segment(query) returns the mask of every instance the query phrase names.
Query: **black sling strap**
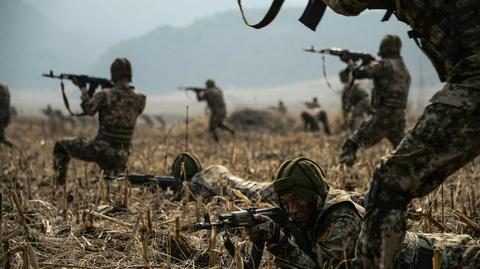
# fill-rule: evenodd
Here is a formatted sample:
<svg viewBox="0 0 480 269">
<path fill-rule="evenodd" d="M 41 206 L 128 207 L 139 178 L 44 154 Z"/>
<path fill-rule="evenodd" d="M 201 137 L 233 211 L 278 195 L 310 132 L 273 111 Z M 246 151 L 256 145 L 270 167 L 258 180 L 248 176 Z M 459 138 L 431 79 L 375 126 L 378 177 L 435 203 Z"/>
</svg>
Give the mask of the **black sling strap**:
<svg viewBox="0 0 480 269">
<path fill-rule="evenodd" d="M 68 111 L 71 116 L 85 116 L 86 114 L 86 112 L 78 113 L 74 113 L 71 111 L 68 99 L 65 93 L 65 89 L 64 84 L 62 79 L 61 83 L 61 87 L 62 95 L 65 107 L 66 107 Z"/>
<path fill-rule="evenodd" d="M 275 18 L 279 12 L 284 2 L 284 0 L 273 0 L 273 1 L 266 14 L 263 19 L 259 22 L 255 24 L 251 24 L 247 19 L 245 15 L 241 0 L 237 0 L 244 23 L 249 26 L 258 29 L 262 28 L 270 24 Z"/>
</svg>

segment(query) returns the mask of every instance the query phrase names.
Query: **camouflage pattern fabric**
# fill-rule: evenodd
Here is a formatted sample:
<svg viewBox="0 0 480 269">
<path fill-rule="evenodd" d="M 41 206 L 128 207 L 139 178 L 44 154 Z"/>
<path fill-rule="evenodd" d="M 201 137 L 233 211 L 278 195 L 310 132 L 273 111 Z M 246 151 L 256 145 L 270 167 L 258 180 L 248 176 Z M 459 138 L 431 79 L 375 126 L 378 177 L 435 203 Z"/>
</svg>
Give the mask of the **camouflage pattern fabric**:
<svg viewBox="0 0 480 269">
<path fill-rule="evenodd" d="M 463 234 L 442 233 L 444 234 L 436 233 L 431 234 L 423 233 L 414 234 L 416 233 L 407 232 L 401 248 L 401 252 L 396 262 L 395 268 L 410 269 L 421 268 L 432 268 L 432 260 L 433 250 L 438 249 L 440 256 L 440 268 L 477 268 L 480 264 L 480 245 L 477 244 L 471 236 Z M 425 243 L 431 252 L 422 258 L 422 246 L 425 247 Z M 423 267 L 419 263 L 423 262 Z"/>
<path fill-rule="evenodd" d="M 412 198 L 424 196 L 430 192 L 448 177 L 480 154 L 479 130 L 480 78 L 480 44 L 479 39 L 480 23 L 480 6 L 476 0 L 464 0 L 454 1 L 438 0 L 432 1 L 421 0 L 417 1 L 396 1 L 395 17 L 413 27 L 412 35 L 425 53 L 431 60 L 441 80 L 447 82 L 441 91 L 431 99 L 432 104 L 428 106 L 414 128 L 404 139 L 393 154 L 387 156 L 375 170 L 369 193 L 367 204 L 368 213 L 363 226 L 357 250 L 358 261 L 355 268 L 392 268 L 394 259 L 398 252 L 405 233 L 405 208 Z M 321 0 L 336 12 L 347 15 L 356 15 L 378 1 L 372 0 Z M 462 268 L 479 268 L 478 263 L 476 266 Z"/>
<path fill-rule="evenodd" d="M 88 115 L 95 115 L 98 111 L 99 115 L 99 129 L 97 135 L 94 139 L 88 140 L 84 138 L 79 138 L 63 139 L 56 142 L 54 149 L 54 169 L 56 173 L 56 178 L 59 183 L 64 183 L 67 171 L 68 163 L 71 157 L 85 161 L 96 162 L 102 170 L 116 171 L 120 171 L 124 170 L 130 152 L 132 135 L 138 117 L 143 111 L 145 106 L 146 98 L 143 94 L 136 91 L 131 88 L 126 84 L 117 84 L 111 89 L 105 89 L 97 93 L 91 98 L 84 92 L 82 96 L 81 106 Z"/>
<path fill-rule="evenodd" d="M 396 147 L 404 135 L 405 121 L 406 114 L 405 111 L 411 79 L 408 71 L 401 57 L 385 59 L 379 62 L 373 62 L 364 69 L 368 77 L 373 78 L 374 86 L 372 93 L 372 104 L 374 111 L 367 121 L 362 123 L 357 131 L 352 134 L 343 145 L 340 161 L 350 166 L 356 161 L 356 152 L 359 147 L 363 147 L 368 148 L 378 143 L 381 139 L 386 138 L 390 141 L 393 147 Z"/>
<path fill-rule="evenodd" d="M 215 141 L 219 142 L 219 138 L 217 132 L 217 128 L 221 128 L 228 131 L 233 135 L 234 133 L 233 129 L 232 129 L 224 123 L 227 114 L 226 105 L 223 96 L 222 90 L 215 86 L 211 87 L 207 87 L 204 92 L 197 92 L 197 100 L 201 101 L 205 100 L 211 112 L 209 123 L 209 131 L 212 135 Z"/>
<path fill-rule="evenodd" d="M 9 123 L 11 118 L 10 109 L 10 95 L 8 87 L 6 85 L 0 84 L 0 144 L 4 144 L 8 146 L 12 146 L 14 145 L 10 142 L 9 142 L 5 135 L 5 130 Z"/>
<path fill-rule="evenodd" d="M 343 88 L 341 102 L 342 100 L 342 109 L 346 126 L 352 130 L 357 129 L 359 122 L 362 122 L 366 116 L 372 113 L 372 109 L 370 104 L 369 95 L 367 91 L 363 85 L 360 81 L 356 80 L 351 86 L 347 85 Z"/>
<path fill-rule="evenodd" d="M 339 190 L 330 189 L 327 196 L 323 207 L 318 213 L 317 222 L 305 231 L 291 235 L 286 243 L 273 246 L 269 250 L 275 257 L 275 263 L 281 268 L 334 268 L 346 258 L 351 260 L 354 256 L 355 244 L 357 239 L 363 212 L 363 208 L 353 203 L 346 192 Z"/>
</svg>

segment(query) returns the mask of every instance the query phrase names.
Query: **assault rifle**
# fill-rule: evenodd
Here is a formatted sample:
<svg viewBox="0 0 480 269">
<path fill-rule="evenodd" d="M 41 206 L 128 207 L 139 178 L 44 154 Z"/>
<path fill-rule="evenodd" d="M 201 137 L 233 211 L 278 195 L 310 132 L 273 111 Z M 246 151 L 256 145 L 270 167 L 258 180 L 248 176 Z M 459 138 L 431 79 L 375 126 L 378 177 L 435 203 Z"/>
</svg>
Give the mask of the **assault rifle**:
<svg viewBox="0 0 480 269">
<path fill-rule="evenodd" d="M 348 64 L 353 62 L 355 63 L 361 61 L 361 65 L 368 65 L 370 62 L 375 61 L 375 57 L 368 53 L 364 52 L 350 51 L 345 49 L 337 48 L 330 48 L 316 49 L 312 46 L 309 48 L 303 49 L 304 51 L 309 52 L 315 53 L 328 54 L 336 56 L 339 56 L 340 60 Z"/>
<path fill-rule="evenodd" d="M 223 214 L 221 214 L 216 222 L 211 222 L 209 215 L 205 213 L 204 222 L 202 223 L 197 223 L 193 225 L 194 230 L 209 230 L 213 228 L 218 229 L 227 229 L 251 227 L 259 223 L 254 219 L 254 215 L 257 214 L 269 217 L 271 219 L 282 227 L 287 227 L 288 223 L 288 218 L 285 212 L 279 208 L 270 208 L 260 209 L 252 207 L 239 211 Z M 243 262 L 245 268 L 255 269 L 259 267 L 266 241 L 266 234 L 258 238 L 256 242 L 253 242 L 253 245 L 250 256 L 246 257 Z M 223 244 L 232 257 L 235 255 L 235 247 L 228 237 Z"/>
<path fill-rule="evenodd" d="M 170 176 L 158 176 L 154 175 L 134 174 L 128 174 L 127 178 L 129 182 L 133 185 L 138 186 L 146 186 L 154 189 L 157 185 L 161 189 L 165 190 L 169 188 L 173 190 L 177 190 L 181 185 L 179 181 L 174 178 L 176 177 Z M 126 179 L 124 174 L 120 174 L 116 176 L 107 176 L 103 177 L 107 180 L 114 181 L 116 180 L 119 181 Z"/>
<path fill-rule="evenodd" d="M 205 88 L 189 87 L 179 87 L 179 90 L 186 91 L 192 91 L 196 93 L 204 92 L 205 90 Z"/>
<path fill-rule="evenodd" d="M 80 86 L 78 87 L 85 87 L 88 83 L 88 90 L 87 92 L 90 97 L 94 94 L 98 87 L 105 88 L 113 87 L 113 83 L 110 80 L 102 78 L 93 77 L 85 75 L 67 74 L 54 75 L 53 71 L 52 70 L 47 74 L 42 74 L 42 76 L 49 78 L 57 79 L 61 79 L 61 87 L 64 103 L 67 109 L 72 116 L 83 116 L 87 114 L 85 112 L 79 113 L 73 113 L 70 108 L 67 96 L 66 97 L 63 80 L 69 80 Z"/>
</svg>

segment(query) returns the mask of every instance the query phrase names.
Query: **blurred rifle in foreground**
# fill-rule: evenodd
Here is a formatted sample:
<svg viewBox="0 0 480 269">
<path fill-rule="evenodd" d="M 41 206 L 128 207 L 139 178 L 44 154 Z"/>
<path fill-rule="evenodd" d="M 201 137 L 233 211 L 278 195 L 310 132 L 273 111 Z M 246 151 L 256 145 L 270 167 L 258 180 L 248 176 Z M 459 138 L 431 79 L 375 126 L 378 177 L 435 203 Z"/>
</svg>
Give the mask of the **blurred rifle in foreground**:
<svg viewBox="0 0 480 269">
<path fill-rule="evenodd" d="M 127 178 L 130 184 L 137 186 L 146 186 L 154 189 L 157 185 L 161 189 L 165 190 L 169 188 L 173 190 L 177 190 L 181 186 L 180 182 L 175 179 L 175 177 L 171 176 L 143 175 L 145 174 L 128 174 Z M 120 174 L 116 176 L 104 176 L 105 180 L 114 181 L 120 181 L 125 179 L 125 174 Z"/>
<path fill-rule="evenodd" d="M 88 83 L 88 90 L 87 92 L 90 97 L 94 94 L 98 87 L 104 88 L 108 88 L 113 87 L 113 83 L 109 80 L 104 78 L 93 77 L 85 75 L 67 74 L 54 75 L 53 71 L 52 70 L 47 74 L 45 73 L 41 76 L 54 79 L 61 79 L 61 87 L 64 103 L 67 109 L 72 116 L 83 116 L 87 114 L 85 112 L 79 113 L 73 113 L 70 108 L 67 96 L 66 97 L 65 90 L 63 80 L 69 80 L 80 87 L 86 87 Z"/>
<path fill-rule="evenodd" d="M 338 56 L 342 62 L 349 64 L 353 62 L 354 63 L 361 61 L 361 65 L 368 65 L 370 62 L 375 61 L 375 57 L 370 54 L 365 52 L 351 51 L 345 49 L 337 48 L 331 48 L 315 49 L 312 45 L 310 48 L 302 49 L 306 52 L 318 53 L 323 54 L 328 54 L 336 56 Z"/>
<path fill-rule="evenodd" d="M 254 219 L 254 215 L 257 214 L 269 217 L 271 219 L 282 227 L 286 227 L 288 224 L 288 218 L 285 212 L 279 208 L 270 208 L 260 209 L 252 207 L 239 211 L 219 215 L 217 222 L 211 222 L 209 215 L 205 213 L 204 222 L 202 223 L 197 223 L 193 225 L 194 230 L 228 229 L 239 228 L 245 228 L 252 227 L 259 223 Z M 246 257 L 243 262 L 245 268 L 255 269 L 259 267 L 266 241 L 266 234 L 258 238 L 253 244 L 250 256 Z M 233 258 L 235 254 L 235 247 L 231 240 L 228 237 L 223 244 Z"/>
</svg>

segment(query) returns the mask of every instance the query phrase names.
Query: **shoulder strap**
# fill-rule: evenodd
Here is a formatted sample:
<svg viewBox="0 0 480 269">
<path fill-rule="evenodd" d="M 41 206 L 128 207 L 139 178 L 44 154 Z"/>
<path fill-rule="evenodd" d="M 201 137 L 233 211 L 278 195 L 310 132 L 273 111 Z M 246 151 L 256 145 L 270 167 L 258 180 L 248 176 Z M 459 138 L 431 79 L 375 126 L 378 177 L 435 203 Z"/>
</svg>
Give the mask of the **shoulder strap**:
<svg viewBox="0 0 480 269">
<path fill-rule="evenodd" d="M 262 28 L 270 24 L 275 18 L 279 12 L 284 1 L 285 0 L 273 0 L 273 1 L 269 9 L 263 19 L 259 22 L 255 24 L 251 24 L 247 19 L 245 15 L 241 0 L 237 0 L 244 23 L 249 26 L 258 29 Z"/>
</svg>

